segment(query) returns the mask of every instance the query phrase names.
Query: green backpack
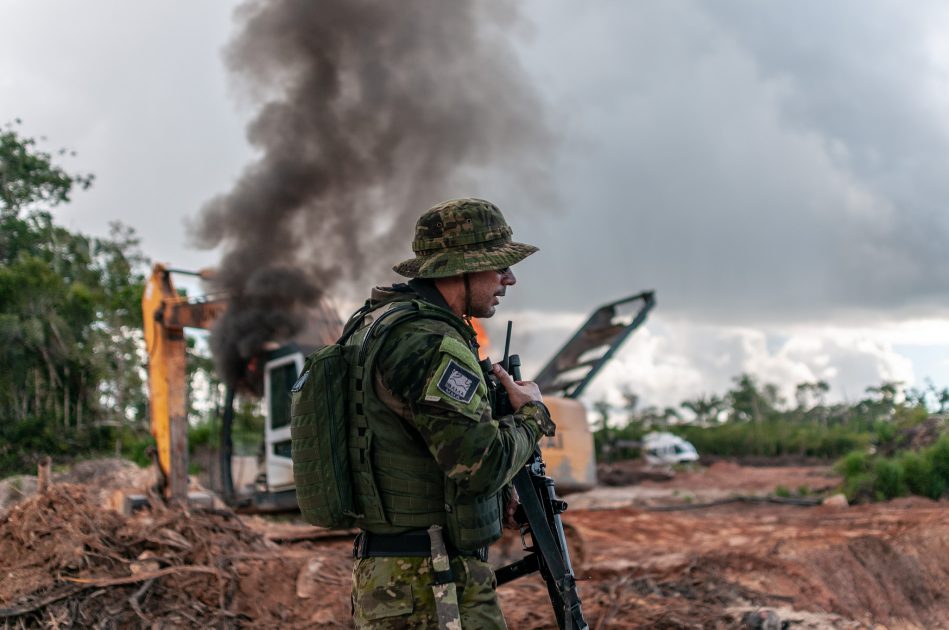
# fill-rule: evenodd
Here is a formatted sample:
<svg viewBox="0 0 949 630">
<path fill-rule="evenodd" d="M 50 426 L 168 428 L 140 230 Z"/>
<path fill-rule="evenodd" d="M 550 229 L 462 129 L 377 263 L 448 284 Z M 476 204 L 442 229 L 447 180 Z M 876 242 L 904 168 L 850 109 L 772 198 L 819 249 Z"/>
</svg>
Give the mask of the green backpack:
<svg viewBox="0 0 949 630">
<path fill-rule="evenodd" d="M 307 358 L 300 377 L 291 389 L 291 454 L 297 501 L 303 517 L 312 524 L 330 528 L 351 528 L 356 516 L 353 508 L 352 491 L 347 442 L 348 422 L 347 418 L 348 366 L 346 346 L 336 343 L 322 348 Z"/>
<path fill-rule="evenodd" d="M 348 339 L 360 328 L 364 316 L 371 310 L 367 304 L 351 317 L 338 341 L 318 350 L 307 357 L 300 376 L 291 389 L 291 453 L 298 505 L 304 518 L 311 524 L 334 529 L 352 528 L 363 515 L 357 513 L 353 498 L 353 487 L 348 440 L 350 420 L 353 414 L 362 413 L 361 405 L 350 405 L 351 378 L 370 384 L 375 355 L 384 342 L 385 336 L 399 323 L 415 318 L 434 317 L 449 320 L 427 309 L 423 314 L 415 301 L 397 305 L 379 316 L 369 327 L 360 345 L 347 344 Z M 377 341 L 368 355 L 367 350 L 369 340 Z"/>
</svg>

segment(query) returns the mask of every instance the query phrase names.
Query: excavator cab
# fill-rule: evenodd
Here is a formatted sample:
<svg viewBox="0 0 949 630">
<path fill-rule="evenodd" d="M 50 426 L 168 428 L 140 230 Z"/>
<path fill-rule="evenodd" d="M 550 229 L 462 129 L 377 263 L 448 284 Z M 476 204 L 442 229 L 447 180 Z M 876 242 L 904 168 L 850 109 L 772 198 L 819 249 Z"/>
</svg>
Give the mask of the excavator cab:
<svg viewBox="0 0 949 630">
<path fill-rule="evenodd" d="M 267 490 L 275 492 L 294 488 L 291 455 L 290 428 L 290 389 L 302 370 L 305 355 L 296 344 L 289 344 L 270 354 L 264 368 L 264 402 L 266 409 L 266 419 L 264 440 L 265 458 L 265 466 L 264 470 Z"/>
<path fill-rule="evenodd" d="M 237 502 L 254 511 L 268 512 L 273 511 L 289 511 L 297 509 L 291 455 L 290 424 L 290 389 L 302 370 L 305 359 L 316 347 L 290 342 L 263 355 L 263 398 L 265 425 L 262 448 L 252 494 L 248 503 L 241 488 L 237 489 Z"/>
</svg>

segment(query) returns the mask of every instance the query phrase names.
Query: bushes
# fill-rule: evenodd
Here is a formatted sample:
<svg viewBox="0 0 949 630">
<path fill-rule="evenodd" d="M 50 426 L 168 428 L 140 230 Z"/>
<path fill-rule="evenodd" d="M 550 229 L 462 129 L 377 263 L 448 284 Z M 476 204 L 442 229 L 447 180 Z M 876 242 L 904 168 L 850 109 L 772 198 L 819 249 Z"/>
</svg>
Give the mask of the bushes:
<svg viewBox="0 0 949 630">
<path fill-rule="evenodd" d="M 906 453 L 901 457 L 900 462 L 904 475 L 906 485 L 909 492 L 916 495 L 937 499 L 946 491 L 946 478 L 938 475 L 931 459 L 924 458 L 915 453 Z"/>
<path fill-rule="evenodd" d="M 723 456 L 753 456 L 776 457 L 784 455 L 798 455 L 812 457 L 834 458 L 869 444 L 872 436 L 846 426 L 824 426 L 816 423 L 794 422 L 787 420 L 771 420 L 764 422 L 733 422 L 706 428 L 690 426 L 675 427 L 671 430 L 691 442 L 700 453 Z"/>
<path fill-rule="evenodd" d="M 893 458 L 873 457 L 863 452 L 852 452 L 841 459 L 834 467 L 844 477 L 844 491 L 850 501 L 885 500 L 910 494 L 922 496 L 936 500 L 946 495 L 949 488 L 949 435 L 943 435 L 934 445 L 917 453 L 904 453 Z"/>
<path fill-rule="evenodd" d="M 933 468 L 933 473 L 943 480 L 949 483 L 949 435 L 943 435 L 932 448 L 930 458 Z"/>
<path fill-rule="evenodd" d="M 68 431 L 40 419 L 29 418 L 23 421 L 8 423 L 0 434 L 0 478 L 16 474 L 36 474 L 36 464 L 48 455 L 57 465 L 90 458 L 112 456 L 118 447 L 123 455 L 141 465 L 148 465 L 149 459 L 145 454 L 146 447 L 153 441 L 147 432 L 134 430 L 129 427 L 119 427 L 108 425 L 97 425 L 74 428 Z"/>
<path fill-rule="evenodd" d="M 190 425 L 188 431 L 188 442 L 189 452 L 193 454 L 196 448 L 207 447 L 214 449 L 219 447 L 220 430 L 213 422 L 205 421 L 194 425 Z"/>
<path fill-rule="evenodd" d="M 122 457 L 135 463 L 142 468 L 151 465 L 153 461 L 152 457 L 149 453 L 149 449 L 155 446 L 155 440 L 147 429 L 136 429 L 131 427 L 123 426 L 118 429 L 116 439 L 119 443 L 118 449 L 118 454 Z"/>
<path fill-rule="evenodd" d="M 878 459 L 874 465 L 873 473 L 875 480 L 874 487 L 876 500 L 885 500 L 907 495 L 908 491 L 905 480 L 905 474 L 900 462 L 889 459 Z"/>
<path fill-rule="evenodd" d="M 835 467 L 838 472 L 846 478 L 854 477 L 869 472 L 870 468 L 870 457 L 865 451 L 855 451 L 848 454 L 837 463 Z"/>
</svg>

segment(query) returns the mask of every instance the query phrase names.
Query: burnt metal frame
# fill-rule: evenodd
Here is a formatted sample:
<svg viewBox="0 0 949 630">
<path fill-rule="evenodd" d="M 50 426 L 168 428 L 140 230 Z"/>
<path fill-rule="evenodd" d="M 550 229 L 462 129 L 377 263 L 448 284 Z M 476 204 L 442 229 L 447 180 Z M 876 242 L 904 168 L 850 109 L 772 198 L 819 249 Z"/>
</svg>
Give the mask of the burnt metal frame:
<svg viewBox="0 0 949 630">
<path fill-rule="evenodd" d="M 655 305 L 655 292 L 650 290 L 600 306 L 591 315 L 572 337 L 551 359 L 535 379 L 543 394 L 558 394 L 568 398 L 578 398 L 603 366 L 634 330 L 644 322 L 649 312 Z M 644 302 L 628 325 L 615 321 L 619 315 L 617 307 L 637 301 Z M 589 368 L 584 376 L 564 381 L 558 381 L 563 374 L 582 368 Z M 581 362 L 579 360 L 586 352 L 609 345 L 603 354 L 593 359 Z"/>
</svg>

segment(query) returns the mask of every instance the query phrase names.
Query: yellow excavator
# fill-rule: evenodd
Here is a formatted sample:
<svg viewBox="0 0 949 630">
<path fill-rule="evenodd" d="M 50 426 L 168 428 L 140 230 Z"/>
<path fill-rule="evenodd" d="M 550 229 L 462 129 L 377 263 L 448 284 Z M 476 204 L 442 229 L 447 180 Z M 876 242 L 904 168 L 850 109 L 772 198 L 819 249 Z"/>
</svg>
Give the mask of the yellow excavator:
<svg viewBox="0 0 949 630">
<path fill-rule="evenodd" d="M 179 295 L 175 289 L 171 277 L 172 273 L 184 273 L 201 277 L 209 276 L 210 272 L 184 272 L 156 264 L 146 285 L 142 299 L 144 334 L 146 344 L 151 430 L 156 442 L 157 455 L 165 496 L 179 500 L 186 498 L 188 487 L 187 409 L 186 392 L 186 344 L 184 328 L 209 329 L 226 308 L 226 300 L 211 298 L 192 300 Z"/>
<path fill-rule="evenodd" d="M 180 295 L 174 285 L 172 274 L 195 276 L 209 281 L 214 275 L 213 270 L 187 271 L 156 264 L 145 287 L 142 300 L 144 333 L 147 355 L 151 431 L 156 443 L 161 489 L 165 498 L 183 502 L 188 496 L 187 396 L 185 328 L 210 330 L 228 307 L 228 296 L 222 294 L 191 298 Z M 289 413 L 289 389 L 302 367 L 305 356 L 320 346 L 334 342 L 342 332 L 342 324 L 335 310 L 325 299 L 310 310 L 309 324 L 292 343 L 270 345 L 255 359 L 263 365 L 263 390 L 266 412 L 264 464 L 252 493 L 234 493 L 231 487 L 230 438 L 223 438 L 221 470 L 223 488 L 217 488 L 226 499 L 267 510 L 296 509 L 290 454 Z M 230 388 L 224 414 L 232 414 L 233 392 Z"/>
<path fill-rule="evenodd" d="M 565 493 L 588 489 L 596 483 L 594 445 L 584 406 L 577 399 L 628 336 L 644 322 L 655 301 L 653 292 L 648 291 L 600 306 L 535 377 L 558 428 L 556 437 L 544 439 L 541 445 L 549 474 L 556 479 L 559 492 Z M 209 279 L 213 271 L 187 272 L 156 264 L 146 285 L 142 301 L 149 376 L 151 427 L 156 443 L 165 496 L 178 500 L 187 499 L 188 479 L 185 350 L 184 328 L 210 329 L 227 307 L 226 295 L 184 298 L 176 292 L 171 276 L 175 272 Z M 296 510 L 290 443 L 289 389 L 299 376 L 306 356 L 321 345 L 334 342 L 341 332 L 341 322 L 336 311 L 325 301 L 315 309 L 312 325 L 294 341 L 269 349 L 261 356 L 265 426 L 262 466 L 252 490 L 222 487 L 223 494 L 237 504 L 256 511 Z M 230 462 L 222 462 L 222 468 L 229 469 Z"/>
</svg>

